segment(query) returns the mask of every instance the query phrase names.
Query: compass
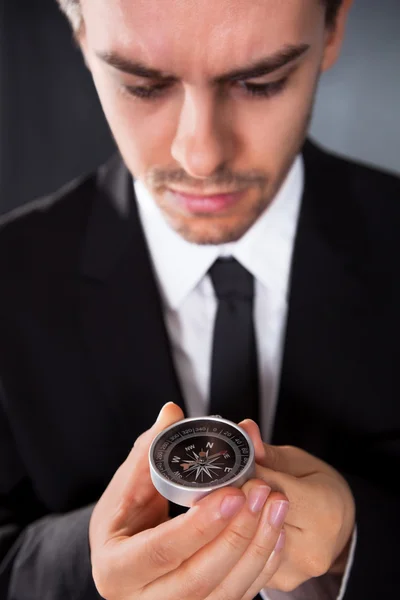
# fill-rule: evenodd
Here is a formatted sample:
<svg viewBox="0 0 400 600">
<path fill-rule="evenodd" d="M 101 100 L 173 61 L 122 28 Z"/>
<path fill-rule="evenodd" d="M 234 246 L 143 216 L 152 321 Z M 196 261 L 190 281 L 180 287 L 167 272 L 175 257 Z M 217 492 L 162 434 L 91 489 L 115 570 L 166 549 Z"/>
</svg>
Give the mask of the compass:
<svg viewBox="0 0 400 600">
<path fill-rule="evenodd" d="M 201 498 L 215 490 L 228 486 L 240 487 L 255 474 L 255 453 L 251 439 L 243 429 L 233 422 L 218 416 L 207 417 L 188 418 L 175 423 L 160 433 L 153 441 L 149 451 L 150 472 L 154 487 L 167 499 L 182 506 L 189 507 Z"/>
</svg>

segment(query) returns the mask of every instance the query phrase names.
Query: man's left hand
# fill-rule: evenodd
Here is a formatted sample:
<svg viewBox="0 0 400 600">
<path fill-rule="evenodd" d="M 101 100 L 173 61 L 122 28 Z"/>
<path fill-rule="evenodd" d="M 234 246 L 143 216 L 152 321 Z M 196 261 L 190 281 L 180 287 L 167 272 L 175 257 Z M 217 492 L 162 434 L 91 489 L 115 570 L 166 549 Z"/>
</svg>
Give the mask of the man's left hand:
<svg viewBox="0 0 400 600">
<path fill-rule="evenodd" d="M 289 446 L 272 446 L 263 443 L 260 434 L 260 430 L 254 421 L 246 420 L 240 423 L 253 440 L 256 453 L 256 477 L 263 480 L 274 490 L 282 492 L 288 499 L 290 508 L 285 520 L 286 539 L 280 566 L 274 576 L 266 583 L 267 587 L 287 592 L 295 589 L 309 579 L 321 576 L 327 573 L 342 574 L 346 568 L 351 539 L 355 524 L 355 502 L 349 486 L 343 477 L 332 467 L 301 449 Z M 259 582 L 263 581 L 262 573 L 259 578 Z"/>
</svg>

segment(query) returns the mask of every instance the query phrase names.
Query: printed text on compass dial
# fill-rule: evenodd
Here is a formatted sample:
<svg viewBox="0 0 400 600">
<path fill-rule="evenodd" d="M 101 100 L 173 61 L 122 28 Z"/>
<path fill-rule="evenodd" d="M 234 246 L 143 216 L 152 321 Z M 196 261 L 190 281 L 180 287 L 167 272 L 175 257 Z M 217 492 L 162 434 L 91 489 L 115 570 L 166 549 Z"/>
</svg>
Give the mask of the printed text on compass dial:
<svg viewBox="0 0 400 600">
<path fill-rule="evenodd" d="M 190 487 L 207 487 L 227 482 L 240 473 L 246 465 L 249 459 L 249 447 L 246 439 L 232 428 L 226 426 L 217 428 L 200 424 L 193 428 L 171 431 L 169 436 L 155 450 L 155 460 L 157 468 L 163 476 L 182 485 Z"/>
</svg>

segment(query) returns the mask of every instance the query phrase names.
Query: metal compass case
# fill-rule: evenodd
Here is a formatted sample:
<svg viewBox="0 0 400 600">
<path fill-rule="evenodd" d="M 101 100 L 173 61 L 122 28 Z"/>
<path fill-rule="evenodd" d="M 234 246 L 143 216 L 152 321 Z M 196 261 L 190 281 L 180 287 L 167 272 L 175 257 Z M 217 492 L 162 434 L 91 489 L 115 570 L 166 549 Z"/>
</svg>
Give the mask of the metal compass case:
<svg viewBox="0 0 400 600">
<path fill-rule="evenodd" d="M 189 507 L 201 498 L 213 491 L 228 486 L 240 487 L 255 474 L 255 454 L 252 442 L 247 433 L 235 423 L 217 416 L 182 419 L 161 432 L 153 441 L 149 451 L 149 459 L 151 476 L 154 486 L 167 499 L 182 506 Z"/>
</svg>

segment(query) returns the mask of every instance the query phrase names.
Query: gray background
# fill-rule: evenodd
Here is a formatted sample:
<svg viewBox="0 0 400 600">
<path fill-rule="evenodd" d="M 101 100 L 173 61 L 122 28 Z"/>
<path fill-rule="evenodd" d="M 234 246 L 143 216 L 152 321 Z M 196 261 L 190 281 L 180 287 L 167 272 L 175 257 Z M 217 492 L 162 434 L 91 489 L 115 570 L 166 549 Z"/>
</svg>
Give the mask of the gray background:
<svg viewBox="0 0 400 600">
<path fill-rule="evenodd" d="M 350 156 L 400 173 L 400 0 L 356 0 L 350 16 L 346 39 L 340 60 L 334 68 L 322 77 L 311 131 L 314 137 L 329 147 Z"/>
<path fill-rule="evenodd" d="M 79 53 L 72 43 L 69 27 L 55 5 L 55 0 L 0 0 L 0 213 L 54 190 L 73 177 L 92 170 L 113 152 L 114 146 L 98 102 L 89 74 L 84 67 Z M 329 148 L 400 174 L 400 0 L 356 0 L 350 19 L 343 53 L 337 66 L 322 78 L 312 125 L 312 135 Z"/>
</svg>

